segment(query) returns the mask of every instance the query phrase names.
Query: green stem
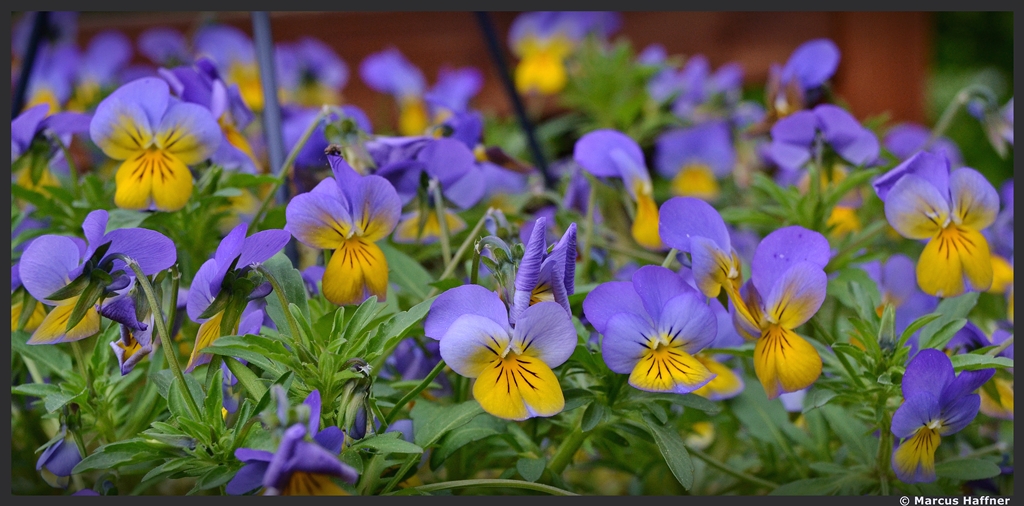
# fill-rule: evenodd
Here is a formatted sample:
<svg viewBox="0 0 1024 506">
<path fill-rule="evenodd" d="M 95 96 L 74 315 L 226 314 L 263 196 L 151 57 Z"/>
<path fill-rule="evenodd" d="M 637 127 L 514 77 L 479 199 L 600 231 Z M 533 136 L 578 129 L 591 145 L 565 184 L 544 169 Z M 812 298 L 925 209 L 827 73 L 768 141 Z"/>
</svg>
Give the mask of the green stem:
<svg viewBox="0 0 1024 506">
<path fill-rule="evenodd" d="M 1010 335 L 1007 339 L 1002 342 L 999 346 L 988 351 L 985 355 L 991 356 L 995 356 L 1007 349 L 1007 348 L 1013 344 L 1014 336 Z"/>
<path fill-rule="evenodd" d="M 589 434 L 594 431 L 584 432 L 579 425 L 578 423 L 573 430 L 558 448 L 547 468 L 555 475 L 559 477 L 582 445 Z"/>
<path fill-rule="evenodd" d="M 418 395 L 429 386 L 445 367 L 445 362 L 442 358 L 438 363 L 422 381 L 402 397 L 389 412 L 385 420 L 388 426 L 393 422 L 404 406 Z"/>
<path fill-rule="evenodd" d="M 171 267 L 171 278 L 172 282 L 169 297 L 170 304 L 168 309 L 167 326 L 169 330 L 173 331 L 177 314 L 177 307 L 178 293 L 180 282 L 181 274 L 178 268 L 177 264 Z"/>
<path fill-rule="evenodd" d="M 593 244 L 594 226 L 595 228 L 594 218 L 596 206 L 597 190 L 597 184 L 596 179 L 587 175 L 591 186 L 589 195 L 588 204 L 584 225 L 582 260 L 580 270 L 585 277 L 589 271 L 589 265 Z"/>
<path fill-rule="evenodd" d="M 80 192 L 79 175 L 77 168 L 68 149 L 67 148 L 57 135 L 53 135 L 53 139 L 61 150 L 64 157 L 67 163 L 72 183 L 73 192 L 76 198 L 78 197 Z"/>
<path fill-rule="evenodd" d="M 406 491 L 429 492 L 459 488 L 474 487 L 496 487 L 513 488 L 543 492 L 551 495 L 560 496 L 574 496 L 579 495 L 572 492 L 548 485 L 517 480 L 503 479 L 473 479 L 471 480 L 464 480 L 443 482 L 412 487 L 408 489 L 403 489 Z"/>
<path fill-rule="evenodd" d="M 294 341 L 301 344 L 304 349 L 308 345 L 299 329 L 298 323 L 295 320 L 289 308 L 289 302 L 286 297 L 283 289 L 278 281 L 263 265 L 259 265 L 257 269 L 270 283 L 273 290 L 277 295 Z"/>
<path fill-rule="evenodd" d="M 470 275 L 470 284 L 478 284 L 479 272 L 479 268 L 481 253 L 480 247 L 478 243 L 474 248 L 473 264 L 472 265 Z"/>
<path fill-rule="evenodd" d="M 692 454 L 709 465 L 729 475 L 744 481 L 772 489 L 778 488 L 779 484 L 763 479 L 735 469 L 703 452 L 697 449 L 688 446 L 687 450 Z"/>
<path fill-rule="evenodd" d="M 274 199 L 278 189 L 285 180 L 290 171 L 289 170 L 302 149 L 308 141 L 319 124 L 330 112 L 329 107 L 325 105 L 303 133 L 298 142 L 293 148 L 280 168 L 271 189 L 264 198 L 256 214 L 248 227 L 248 234 L 252 234 L 256 229 L 256 227 L 261 221 L 270 204 Z"/>
<path fill-rule="evenodd" d="M 613 242 L 606 242 L 602 240 L 593 240 L 593 246 L 604 248 L 610 251 L 626 255 L 638 260 L 649 262 L 653 264 L 660 264 L 664 259 L 657 255 L 647 252 L 635 250 L 627 247 L 623 247 Z M 584 252 L 585 255 L 589 249 Z"/>
<path fill-rule="evenodd" d="M 678 249 L 672 248 L 668 253 L 665 258 L 661 265 L 662 267 L 667 268 L 670 266 L 675 259 L 678 253 Z"/>
<path fill-rule="evenodd" d="M 86 363 L 82 349 L 78 341 L 72 341 L 71 343 L 76 362 L 79 368 L 79 372 L 87 383 L 89 390 L 92 391 L 92 381 L 86 367 Z"/>
<path fill-rule="evenodd" d="M 392 490 L 399 484 L 401 479 L 418 460 L 419 462 L 419 458 L 418 454 L 413 454 L 408 456 L 402 466 L 381 492 L 382 495 L 388 493 Z"/>
<path fill-rule="evenodd" d="M 941 137 L 951 124 L 961 106 L 967 103 L 970 97 L 968 87 L 959 91 L 951 102 L 947 106 L 941 115 L 931 133 L 930 137 L 921 149 L 928 149 L 934 141 Z"/>
<path fill-rule="evenodd" d="M 184 377 L 181 367 L 173 350 L 173 344 L 162 315 L 157 314 L 154 318 L 159 336 L 173 373 L 185 397 L 187 406 L 194 420 L 201 420 L 201 413 L 192 396 Z M 121 255 L 122 259 L 134 272 L 136 276 L 136 281 L 142 288 L 150 307 L 157 311 L 160 307 L 156 299 L 153 287 L 137 262 L 127 256 Z"/>
<path fill-rule="evenodd" d="M 446 215 L 440 184 L 433 181 L 431 183 L 431 191 L 433 195 L 435 212 L 439 223 L 440 234 L 439 241 L 441 246 L 443 259 L 445 266 L 445 270 L 453 269 L 452 265 L 453 263 L 450 242 L 449 232 L 447 224 Z"/>
<path fill-rule="evenodd" d="M 886 496 L 890 494 L 889 479 L 889 470 L 891 466 L 890 462 L 892 446 L 892 435 L 889 425 L 886 420 L 887 416 L 884 412 L 881 418 L 879 447 L 877 453 L 877 470 L 879 474 L 881 494 Z"/>
<path fill-rule="evenodd" d="M 459 262 L 471 244 L 475 242 L 476 237 L 485 224 L 487 217 L 492 213 L 490 208 L 473 227 L 463 242 L 456 251 L 451 261 L 438 279 L 441 280 L 446 279 L 453 274 Z M 435 286 L 428 294 L 427 300 L 439 291 Z"/>
</svg>

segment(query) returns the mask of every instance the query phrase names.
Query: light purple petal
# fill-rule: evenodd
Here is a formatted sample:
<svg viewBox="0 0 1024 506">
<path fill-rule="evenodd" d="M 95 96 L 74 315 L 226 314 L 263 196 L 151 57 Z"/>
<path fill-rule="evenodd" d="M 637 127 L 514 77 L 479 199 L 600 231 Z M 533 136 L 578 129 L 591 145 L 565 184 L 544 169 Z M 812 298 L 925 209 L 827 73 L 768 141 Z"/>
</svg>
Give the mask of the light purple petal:
<svg viewBox="0 0 1024 506">
<path fill-rule="evenodd" d="M 921 392 L 928 392 L 938 400 L 942 392 L 954 379 L 954 371 L 949 357 L 944 353 L 938 350 L 929 348 L 921 350 L 911 359 L 907 365 L 902 382 L 902 393 L 906 399 Z"/>
<path fill-rule="evenodd" d="M 735 163 L 735 152 L 727 123 L 723 121 L 710 121 L 690 128 L 673 130 L 664 133 L 656 140 L 654 166 L 661 175 L 668 178 L 672 177 L 683 167 L 689 165 L 705 165 L 711 168 L 716 177 L 724 177 L 731 172 Z"/>
<path fill-rule="evenodd" d="M 914 174 L 909 174 L 902 177 L 892 188 L 887 195 L 884 205 L 884 212 L 887 220 L 892 227 L 903 236 L 912 239 L 924 239 L 932 236 L 947 224 L 946 219 L 951 215 L 948 201 L 937 187 L 924 178 Z"/>
<path fill-rule="evenodd" d="M 361 236 L 369 240 L 374 241 L 384 238 L 393 231 L 400 218 L 402 204 L 397 192 L 390 182 L 383 177 L 373 175 L 360 177 L 355 185 L 355 190 L 349 194 L 353 222 L 359 227 Z"/>
<path fill-rule="evenodd" d="M 810 319 L 817 311 L 825 300 L 828 277 L 819 265 L 805 261 L 798 261 L 790 266 L 774 281 L 768 294 L 763 303 L 764 311 L 767 315 L 775 317 L 780 323 L 785 322 L 786 328 L 795 328 Z"/>
<path fill-rule="evenodd" d="M 152 230 L 137 228 L 113 230 L 105 236 L 103 240 L 112 242 L 107 254 L 116 253 L 122 253 L 136 261 L 145 275 L 152 275 L 171 267 L 176 262 L 176 249 L 174 243 L 161 233 Z M 114 263 L 114 269 L 122 268 L 123 264 L 119 260 Z"/>
<path fill-rule="evenodd" d="M 949 194 L 949 180 L 950 164 L 948 159 L 943 155 L 922 151 L 909 158 L 888 172 L 874 180 L 872 185 L 880 199 L 884 202 L 888 200 L 888 195 L 892 188 L 903 176 L 913 174 L 919 176 L 938 189 L 940 195 L 944 196 Z"/>
<path fill-rule="evenodd" d="M 64 439 L 47 448 L 53 451 L 48 454 L 44 452 L 37 463 L 37 469 L 44 467 L 53 474 L 59 477 L 70 477 L 74 468 L 83 458 L 79 452 L 78 447 L 72 440 Z"/>
<path fill-rule="evenodd" d="M 457 373 L 466 377 L 476 377 L 480 371 L 480 365 L 479 358 L 485 350 L 490 350 L 494 357 L 499 357 L 504 350 L 509 340 L 508 328 L 486 317 L 475 314 L 466 313 L 454 320 L 448 327 L 440 340 L 440 354 L 448 366 Z"/>
<path fill-rule="evenodd" d="M 882 270 L 883 276 L 879 287 L 884 292 L 888 293 L 890 299 L 897 307 L 910 298 L 913 293 L 918 291 L 916 277 L 916 263 L 907 256 L 900 254 L 893 254 L 886 262 Z"/>
<path fill-rule="evenodd" d="M 460 209 L 468 209 L 480 201 L 486 194 L 488 190 L 488 182 L 483 171 L 474 165 L 463 177 L 445 187 L 443 193 L 444 197 Z"/>
<path fill-rule="evenodd" d="M 170 91 L 166 81 L 155 77 L 148 77 L 133 81 L 120 87 L 98 105 L 90 125 L 90 135 L 93 141 L 102 148 L 107 155 L 113 157 L 131 146 L 122 146 L 113 151 L 109 149 L 115 132 L 123 128 L 122 116 L 130 119 L 132 127 L 136 127 L 149 134 L 154 133 L 168 107 L 170 99 Z"/>
<path fill-rule="evenodd" d="M 455 320 L 464 315 L 471 314 L 488 318 L 504 329 L 508 327 L 508 317 L 505 305 L 495 293 L 479 285 L 464 285 L 449 290 L 437 297 L 432 304 L 424 324 L 424 335 L 433 339 L 441 339 Z"/>
<path fill-rule="evenodd" d="M 797 48 L 792 54 L 782 70 L 782 79 L 786 82 L 796 79 L 804 90 L 815 88 L 821 85 L 833 75 L 838 67 L 841 53 L 835 43 L 828 39 L 823 38 L 806 42 Z"/>
<path fill-rule="evenodd" d="M 895 412 L 892 419 L 891 430 L 893 434 L 900 438 L 909 438 L 919 429 L 938 419 L 940 415 L 940 411 L 937 398 L 929 392 L 920 392 L 906 398 L 903 403 Z"/>
<path fill-rule="evenodd" d="M 585 170 L 598 177 L 623 177 L 621 163 L 611 156 L 612 152 L 618 150 L 635 166 L 644 167 L 643 154 L 638 144 L 628 136 L 615 130 L 605 129 L 591 132 L 580 138 L 576 143 L 574 149 L 574 160 Z"/>
<path fill-rule="evenodd" d="M 12 146 L 16 146 L 20 153 L 26 151 L 39 129 L 41 123 L 48 113 L 50 106 L 44 103 L 32 107 L 24 111 L 11 122 Z M 17 158 L 12 152 L 12 161 Z"/>
<path fill-rule="evenodd" d="M 777 280 L 793 265 L 804 260 L 822 268 L 826 266 L 831 256 L 831 251 L 827 239 L 819 233 L 797 226 L 789 226 L 774 231 L 763 239 L 755 251 L 751 264 L 751 278 L 759 293 L 764 294 L 770 293 Z"/>
<path fill-rule="evenodd" d="M 709 306 L 702 301 L 702 297 L 695 292 L 688 292 L 673 298 L 667 301 L 658 321 L 658 331 L 669 336 L 669 346 L 674 346 L 682 342 L 682 349 L 692 355 L 710 345 L 715 340 L 717 333 L 717 318 Z"/>
<path fill-rule="evenodd" d="M 529 239 L 526 243 L 526 249 L 516 271 L 514 302 L 510 311 L 510 323 L 515 324 L 519 316 L 529 305 L 533 290 L 537 287 L 541 272 L 541 266 L 546 256 L 547 250 L 545 237 L 547 225 L 545 217 L 541 217 L 536 220 Z"/>
<path fill-rule="evenodd" d="M 951 173 L 949 186 L 953 214 L 965 222 L 969 222 L 971 227 L 980 230 L 987 228 L 994 222 L 999 211 L 999 196 L 992 184 L 982 175 L 974 169 L 968 168 L 960 168 Z"/>
<path fill-rule="evenodd" d="M 416 155 L 416 159 L 424 164 L 426 170 L 432 177 L 437 178 L 445 189 L 453 185 L 474 169 L 475 159 L 472 152 L 460 141 L 449 138 L 441 138 L 429 143 Z"/>
<path fill-rule="evenodd" d="M 286 207 L 286 221 L 285 230 L 294 236 L 298 240 L 311 247 L 327 247 L 319 238 L 325 230 L 333 229 L 339 235 L 339 240 L 347 235 L 347 228 L 352 226 L 353 220 L 348 207 L 348 203 L 335 180 L 331 179 L 324 179 L 312 191 L 293 197 Z"/>
<path fill-rule="evenodd" d="M 700 199 L 692 197 L 675 197 L 665 202 L 661 207 L 659 217 L 659 233 L 663 243 L 684 253 L 691 252 L 690 238 L 695 236 L 704 237 L 714 242 L 722 250 L 728 253 L 731 249 L 729 233 L 721 216 L 711 205 Z"/>
<path fill-rule="evenodd" d="M 619 281 L 614 281 L 601 284 L 592 290 L 585 298 L 583 304 L 584 313 L 587 319 L 599 333 L 606 333 L 606 328 L 610 319 L 620 313 L 629 313 L 643 320 L 650 319 L 639 296 L 636 292 L 631 282 Z"/>
<path fill-rule="evenodd" d="M 362 79 L 368 86 L 376 91 L 400 97 L 413 96 L 422 96 L 426 86 L 425 79 L 421 71 L 394 47 L 383 51 L 372 54 L 361 62 L 359 72 Z"/>
<path fill-rule="evenodd" d="M 648 342 L 657 332 L 648 320 L 633 313 L 623 312 L 615 315 L 607 321 L 602 342 L 602 358 L 611 371 L 621 374 L 630 374 L 648 348 Z"/>
<path fill-rule="evenodd" d="M 314 389 L 304 400 L 302 404 L 308 406 L 310 410 L 308 424 L 308 434 L 317 434 L 319 431 L 321 412 L 321 396 L 318 389 Z"/>
<path fill-rule="evenodd" d="M 266 261 L 284 248 L 291 236 L 287 231 L 278 229 L 272 229 L 258 232 L 245 239 L 241 249 L 241 252 L 237 264 L 237 268 L 241 268 L 248 265 L 262 263 Z"/>
<path fill-rule="evenodd" d="M 858 121 L 844 109 L 830 104 L 824 104 L 815 108 L 813 112 L 817 115 L 824 137 L 843 158 L 856 165 L 863 165 L 873 161 L 878 157 L 879 151 L 878 141 L 874 134 L 860 125 Z"/>
<path fill-rule="evenodd" d="M 526 309 L 522 314 L 512 332 L 512 342 L 520 347 L 523 352 L 538 358 L 551 368 L 557 367 L 566 361 L 572 354 L 577 342 L 577 335 L 570 316 L 559 304 L 552 302 L 540 302 Z"/>
<path fill-rule="evenodd" d="M 69 274 L 79 266 L 80 252 L 76 243 L 67 237 L 52 235 L 45 235 L 37 238 L 28 246 L 23 254 L 19 263 L 19 274 L 23 285 L 30 294 L 37 300 L 54 305 L 47 297 L 65 286 L 71 281 Z"/>
<path fill-rule="evenodd" d="M 696 292 L 678 274 L 664 267 L 649 265 L 640 268 L 633 274 L 632 281 L 633 288 L 639 296 L 647 313 L 653 321 L 657 322 L 661 320 L 661 314 L 667 303 L 671 299 L 682 294 Z"/>
</svg>

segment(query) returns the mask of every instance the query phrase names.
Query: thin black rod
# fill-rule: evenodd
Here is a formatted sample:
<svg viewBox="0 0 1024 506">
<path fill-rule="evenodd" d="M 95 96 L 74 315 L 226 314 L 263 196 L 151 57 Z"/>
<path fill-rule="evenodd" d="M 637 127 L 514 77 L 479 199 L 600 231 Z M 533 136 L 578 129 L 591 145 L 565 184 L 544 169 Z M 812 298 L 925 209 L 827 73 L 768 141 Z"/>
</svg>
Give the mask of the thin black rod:
<svg viewBox="0 0 1024 506">
<path fill-rule="evenodd" d="M 289 170 L 282 166 L 285 160 L 281 110 L 277 94 L 276 70 L 269 12 L 263 11 L 253 11 L 252 16 L 254 41 L 264 102 L 262 116 L 271 174 L 278 170 Z M 284 205 L 289 199 L 289 180 L 284 183 L 280 185 L 278 193 L 275 198 L 279 205 Z M 294 241 L 290 241 L 285 250 L 286 255 L 297 265 L 297 252 Z"/>
<path fill-rule="evenodd" d="M 20 73 L 14 92 L 12 103 L 12 119 L 16 117 L 21 111 L 25 104 L 28 86 L 32 71 L 37 58 L 38 50 L 41 45 L 46 30 L 49 17 L 47 11 L 39 11 L 34 14 L 34 18 L 26 51 L 23 57 Z"/>
<path fill-rule="evenodd" d="M 545 185 L 549 190 L 555 187 L 556 180 L 550 172 L 548 165 L 536 136 L 534 127 L 527 116 L 521 98 L 517 92 L 503 55 L 499 41 L 488 12 L 477 11 L 475 15 L 486 40 L 488 48 L 497 71 L 501 79 L 507 95 L 513 105 L 516 116 L 525 134 L 536 165 L 544 178 Z"/>
</svg>

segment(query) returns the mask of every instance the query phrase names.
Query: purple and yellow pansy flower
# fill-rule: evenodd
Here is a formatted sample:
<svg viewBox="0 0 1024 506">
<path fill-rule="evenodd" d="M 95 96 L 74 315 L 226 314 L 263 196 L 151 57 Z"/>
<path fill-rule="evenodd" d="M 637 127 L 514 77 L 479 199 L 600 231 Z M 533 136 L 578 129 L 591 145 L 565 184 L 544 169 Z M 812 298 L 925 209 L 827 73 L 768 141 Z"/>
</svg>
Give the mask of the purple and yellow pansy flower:
<svg viewBox="0 0 1024 506">
<path fill-rule="evenodd" d="M 53 142 L 46 139 L 47 135 L 51 134 L 55 136 L 66 146 L 70 144 L 72 134 L 86 132 L 89 128 L 90 116 L 73 112 L 64 112 L 48 115 L 49 105 L 40 104 L 26 110 L 11 121 L 11 158 L 14 180 L 21 187 L 40 192 L 46 192 L 45 186 L 60 186 L 60 182 L 53 172 L 59 162 L 65 161 L 63 150 L 55 147 Z"/>
<path fill-rule="evenodd" d="M 949 436 L 963 429 L 977 416 L 981 400 L 979 395 L 974 392 L 994 375 L 995 369 L 968 371 L 955 374 L 950 358 L 939 350 L 926 349 L 919 352 L 907 365 L 902 382 L 903 403 L 892 416 L 891 432 L 903 441 L 893 453 L 891 461 L 893 469 L 900 480 L 907 483 L 933 482 L 936 478 L 935 467 L 935 453 L 942 436 Z"/>
<path fill-rule="evenodd" d="M 269 281 L 257 285 L 246 278 L 253 267 L 266 261 L 280 251 L 290 239 L 289 233 L 279 229 L 264 230 L 246 238 L 246 224 L 239 224 L 221 242 L 213 256 L 201 265 L 194 278 L 188 293 L 187 312 L 190 319 L 201 324 L 185 371 L 189 372 L 199 365 L 209 362 L 212 356 L 201 352 L 221 336 L 237 333 L 243 328 L 258 328 L 263 319 L 263 312 L 256 301 L 270 294 L 271 288 Z"/>
<path fill-rule="evenodd" d="M 281 88 L 283 92 L 283 101 L 307 107 L 319 107 L 325 105 L 338 105 L 341 100 L 341 92 L 350 77 L 348 67 L 334 49 L 317 38 L 305 36 L 292 43 L 276 44 L 275 52 Z"/>
<path fill-rule="evenodd" d="M 728 124 L 723 121 L 711 121 L 687 128 L 669 130 L 659 136 L 655 143 L 655 156 L 654 165 L 659 174 L 671 180 L 672 193 L 679 196 L 691 196 L 711 201 L 717 198 L 720 192 L 718 180 L 730 175 L 735 164 L 735 152 Z"/>
<path fill-rule="evenodd" d="M 559 413 L 564 407 L 565 401 L 558 379 L 552 369 L 567 361 L 576 346 L 577 336 L 570 317 L 558 303 L 541 302 L 529 307 L 520 314 L 515 325 L 511 325 L 506 307 L 497 294 L 477 285 L 465 285 L 446 291 L 433 302 L 424 325 L 425 336 L 440 340 L 440 355 L 452 370 L 465 377 L 474 378 L 473 395 L 486 412 L 503 419 L 522 420 L 537 416 L 546 417 Z"/>
<path fill-rule="evenodd" d="M 258 112 L 263 110 L 265 99 L 259 77 L 259 70 L 255 55 L 255 49 L 252 41 L 246 33 L 234 27 L 225 25 L 208 25 L 200 29 L 196 34 L 193 46 L 197 57 L 207 56 L 214 61 L 225 77 L 227 82 L 238 86 L 243 99 L 250 109 Z"/>
<path fill-rule="evenodd" d="M 388 277 L 387 259 L 376 242 L 388 236 L 397 225 L 401 209 L 401 201 L 393 186 L 381 176 L 360 176 L 340 155 L 328 154 L 334 177 L 323 180 L 312 191 L 294 197 L 286 208 L 286 229 L 302 243 L 316 249 L 334 250 L 323 274 L 322 292 L 327 299 L 337 305 L 359 304 L 372 295 L 383 301 L 386 297 Z"/>
<path fill-rule="evenodd" d="M 621 178 L 630 196 L 637 206 L 631 230 L 634 240 L 646 249 L 659 250 L 664 247 L 658 230 L 659 212 L 657 204 L 653 196 L 653 186 L 640 146 L 632 139 L 619 131 L 608 129 L 603 129 L 588 133 L 578 140 L 574 148 L 574 160 L 585 170 L 594 176 L 608 178 Z"/>
<path fill-rule="evenodd" d="M 393 96 L 398 104 L 399 110 L 398 132 L 402 135 L 422 135 L 430 123 L 427 108 L 423 97 L 426 90 L 426 82 L 421 70 L 413 64 L 395 47 L 370 55 L 360 64 L 360 76 L 367 85 L 378 92 Z"/>
<path fill-rule="evenodd" d="M 949 161 L 943 157 L 922 151 L 874 182 L 876 191 L 884 203 L 884 212 L 889 223 L 902 236 L 913 240 L 929 240 L 917 262 L 917 282 L 925 293 L 942 297 L 953 297 L 968 291 L 984 291 L 991 287 L 993 280 L 993 267 L 988 242 L 981 232 L 994 222 L 999 209 L 999 197 L 994 187 L 980 173 L 970 168 L 962 168 L 949 172 Z"/>
<path fill-rule="evenodd" d="M 514 20 L 509 30 L 509 45 L 513 52 L 520 60 L 514 71 L 514 79 L 517 91 L 523 94 L 553 95 L 561 91 L 569 81 L 566 61 L 577 46 L 590 32 L 605 38 L 617 29 L 620 22 L 617 12 L 524 12 Z"/>
<path fill-rule="evenodd" d="M 171 97 L 168 84 L 160 78 L 142 78 L 122 86 L 99 104 L 90 124 L 90 136 L 108 157 L 123 161 L 116 173 L 115 205 L 127 209 L 144 210 L 152 208 L 162 211 L 176 211 L 184 207 L 192 195 L 193 181 L 188 165 L 196 164 L 210 157 L 220 145 L 222 134 L 216 120 L 206 108 L 196 104 L 181 102 Z"/>
<path fill-rule="evenodd" d="M 144 274 L 149 276 L 172 266 L 177 258 L 175 248 L 170 239 L 155 231 L 138 228 L 117 229 L 106 233 L 108 213 L 102 209 L 90 213 L 82 224 L 86 240 L 58 235 L 45 235 L 37 238 L 26 248 L 19 263 L 19 276 L 24 287 L 36 300 L 54 307 L 46 316 L 29 339 L 28 344 L 52 344 L 81 340 L 96 334 L 100 329 L 100 315 L 114 317 L 103 307 L 117 299 L 103 300 L 111 295 L 128 287 L 134 274 L 123 262 L 111 255 L 122 254 L 136 261 Z M 83 276 L 103 288 L 95 306 L 88 309 L 80 321 L 72 328 L 66 328 L 80 297 L 86 295 L 85 282 L 80 290 L 71 290 L 69 285 L 80 283 Z M 51 297 L 62 292 L 69 296 L 56 299 Z"/>
<path fill-rule="evenodd" d="M 610 282 L 597 286 L 584 300 L 583 307 L 586 318 L 603 337 L 601 345 L 603 359 L 611 371 L 621 374 L 629 374 L 629 384 L 640 390 L 684 394 L 700 389 L 717 376 L 694 356 L 714 341 L 717 334 L 716 316 L 697 291 L 688 285 L 682 277 L 666 268 L 658 266 L 644 266 L 635 271 L 630 282 Z"/>
<path fill-rule="evenodd" d="M 187 40 L 181 32 L 167 27 L 155 27 L 146 30 L 140 34 L 137 42 L 139 53 L 143 55 L 156 65 L 166 68 L 171 68 L 191 64 L 192 58 Z"/>
<path fill-rule="evenodd" d="M 772 142 L 769 149 L 771 158 L 776 164 L 785 169 L 794 170 L 803 167 L 816 156 L 815 142 L 819 135 L 843 160 L 856 166 L 864 166 L 873 163 L 879 156 L 879 145 L 877 137 L 868 129 L 864 127 L 849 113 L 840 107 L 829 104 L 822 104 L 810 111 L 799 111 L 780 120 L 771 127 Z"/>
<path fill-rule="evenodd" d="M 85 111 L 92 109 L 103 98 L 103 94 L 110 91 L 119 84 L 120 72 L 127 67 L 133 56 L 132 42 L 122 32 L 110 30 L 99 33 L 92 38 L 84 53 L 79 56 L 75 78 L 74 93 L 68 104 L 68 110 Z"/>
</svg>

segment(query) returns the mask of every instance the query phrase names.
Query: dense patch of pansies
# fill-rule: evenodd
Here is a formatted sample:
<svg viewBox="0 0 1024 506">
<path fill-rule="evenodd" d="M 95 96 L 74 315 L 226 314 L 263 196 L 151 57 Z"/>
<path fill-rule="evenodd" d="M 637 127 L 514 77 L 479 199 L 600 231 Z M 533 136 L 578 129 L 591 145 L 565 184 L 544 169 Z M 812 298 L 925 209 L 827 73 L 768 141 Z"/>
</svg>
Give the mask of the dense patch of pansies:
<svg viewBox="0 0 1024 506">
<path fill-rule="evenodd" d="M 350 68 L 325 42 L 308 37 L 275 45 L 275 59 L 288 159 L 283 167 L 269 166 L 260 118 L 266 104 L 252 39 L 239 29 L 211 22 L 188 36 L 167 28 L 148 29 L 134 41 L 113 30 L 76 46 L 76 13 L 54 13 L 31 75 L 25 108 L 12 121 L 12 468 L 15 493 L 305 495 L 467 493 L 634 494 L 901 494 L 1013 493 L 1013 181 L 990 182 L 940 129 L 855 118 L 828 84 L 843 62 L 831 40 L 809 40 L 771 70 L 763 105 L 746 99 L 739 64 L 711 68 L 703 56 L 671 57 L 657 44 L 635 55 L 626 40 L 610 40 L 623 21 L 615 12 L 530 12 L 517 17 L 509 32 L 513 82 L 532 112 L 551 99 L 568 107 L 559 117 L 536 117 L 554 186 L 530 163 L 514 118 L 495 117 L 471 106 L 485 79 L 480 69 L 443 67 L 433 84 L 395 47 L 368 56 L 353 74 L 394 101 L 394 115 L 374 119 L 341 99 Z M 964 101 L 1004 157 L 1013 149 L 1013 107 L 981 94 Z M 14 24 L 11 82 L 21 70 L 31 15 Z"/>
</svg>

